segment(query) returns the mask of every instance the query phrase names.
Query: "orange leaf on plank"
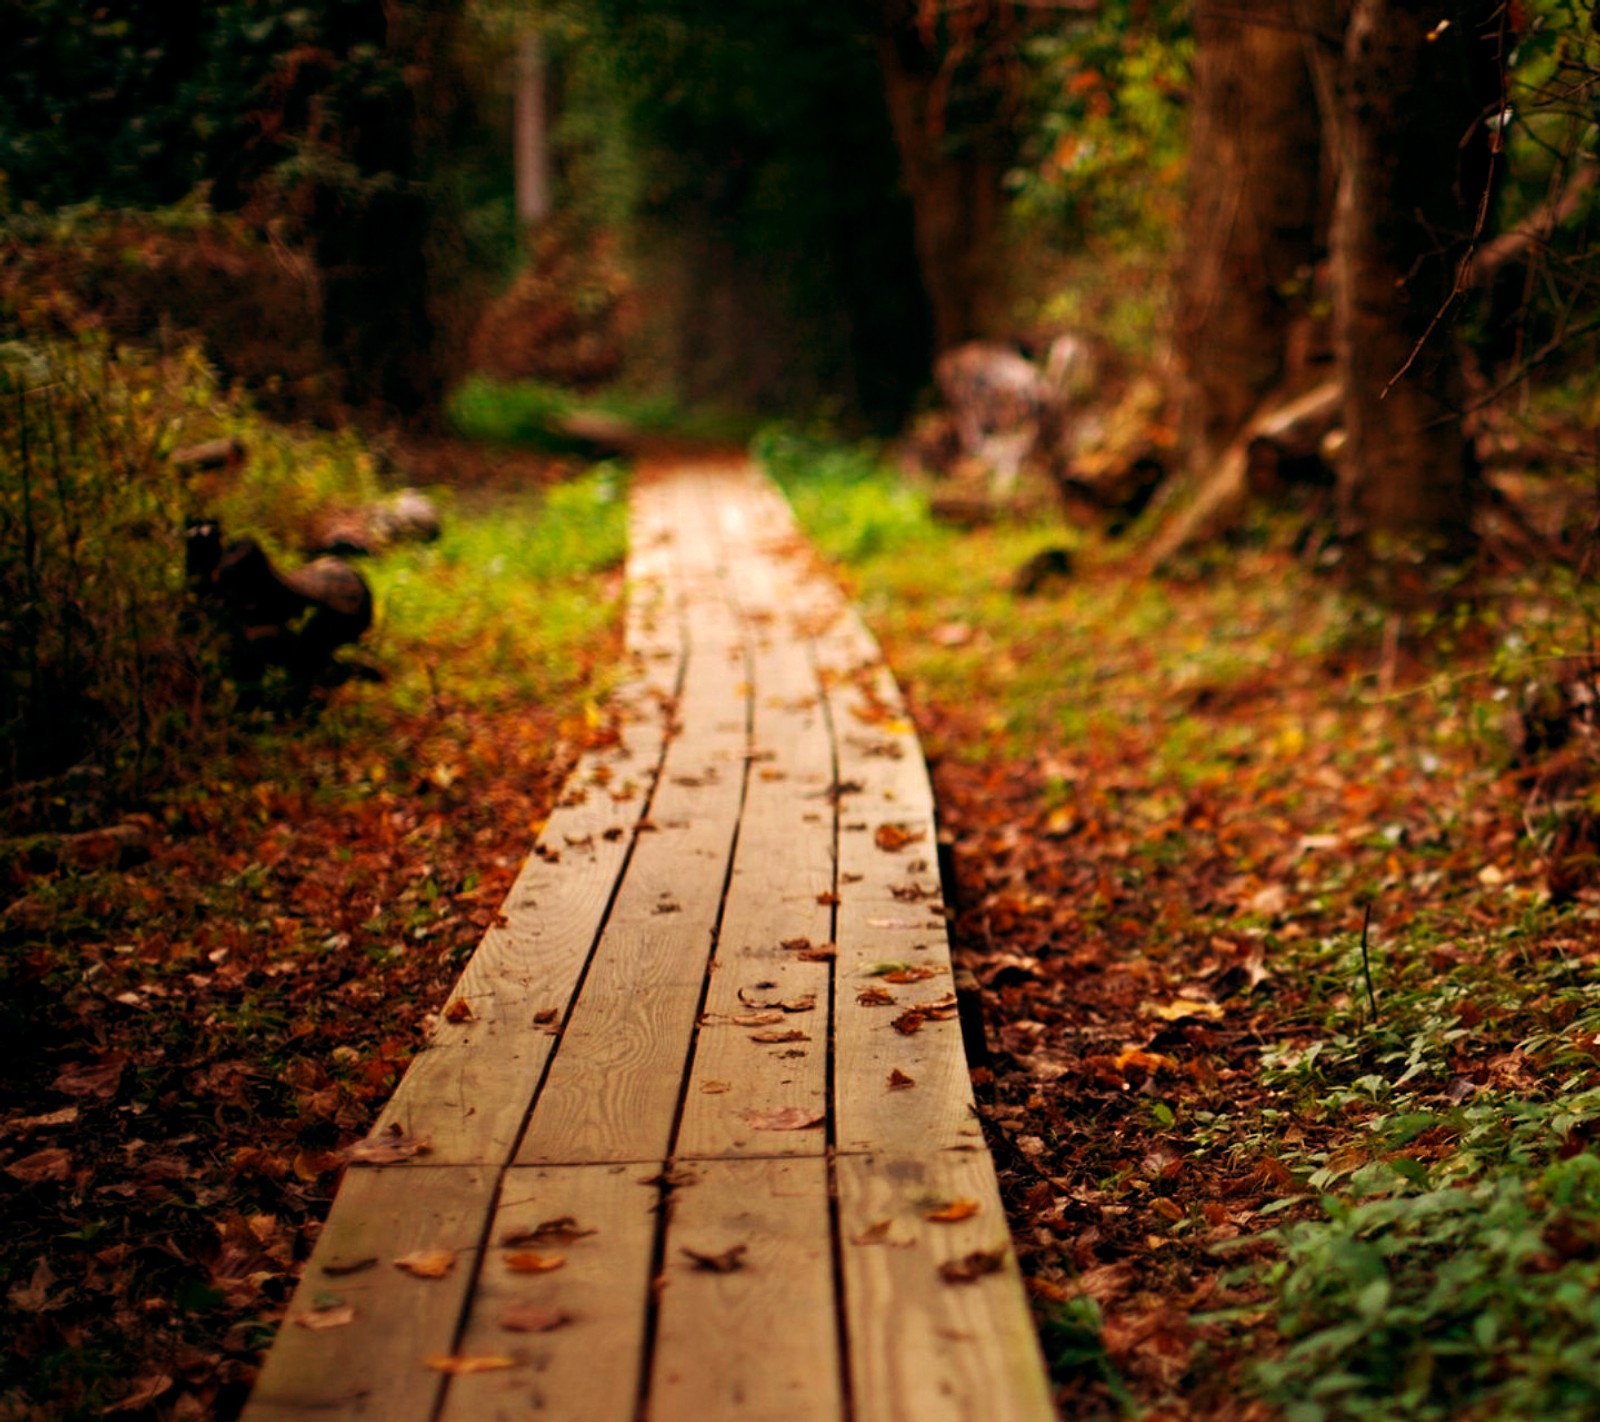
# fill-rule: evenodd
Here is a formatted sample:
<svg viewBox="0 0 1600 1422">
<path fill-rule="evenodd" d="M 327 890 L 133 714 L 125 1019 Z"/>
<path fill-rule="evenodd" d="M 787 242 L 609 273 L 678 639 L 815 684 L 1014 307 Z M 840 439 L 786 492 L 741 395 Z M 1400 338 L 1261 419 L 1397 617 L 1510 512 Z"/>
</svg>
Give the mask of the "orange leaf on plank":
<svg viewBox="0 0 1600 1422">
<path fill-rule="evenodd" d="M 393 1261 L 394 1266 L 418 1278 L 434 1279 L 443 1277 L 454 1267 L 456 1256 L 454 1251 L 444 1249 L 416 1250 Z"/>
<path fill-rule="evenodd" d="M 924 1218 L 932 1222 L 951 1223 L 963 1221 L 977 1214 L 981 1207 L 978 1201 L 965 1198 L 958 1198 L 946 1202 L 925 1213 Z"/>
<path fill-rule="evenodd" d="M 531 1251 L 521 1251 L 508 1254 L 504 1257 L 505 1264 L 512 1272 L 525 1273 L 539 1273 L 553 1271 L 564 1267 L 566 1261 L 563 1256 L 542 1254 Z"/>
</svg>

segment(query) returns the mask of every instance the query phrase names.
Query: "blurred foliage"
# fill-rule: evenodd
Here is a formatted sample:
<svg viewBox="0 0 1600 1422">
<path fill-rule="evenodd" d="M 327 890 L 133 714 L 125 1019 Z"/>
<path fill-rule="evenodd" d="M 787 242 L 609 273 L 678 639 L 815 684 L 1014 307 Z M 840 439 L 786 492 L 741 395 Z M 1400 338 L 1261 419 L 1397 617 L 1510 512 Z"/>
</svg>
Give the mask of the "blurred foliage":
<svg viewBox="0 0 1600 1422">
<path fill-rule="evenodd" d="M 484 217 L 483 142 L 462 78 L 458 7 L 453 0 L 321 0 L 316 5 L 246 0 L 216 5 L 124 0 L 88 9 L 51 0 L 0 0 L 0 204 L 10 241 L 48 242 L 52 234 L 26 216 L 86 203 L 138 210 L 181 204 L 185 217 L 168 230 L 174 243 L 184 228 L 203 252 L 207 211 L 234 213 L 283 260 L 311 279 L 310 298 L 325 379 L 349 402 L 411 412 L 427 408 L 439 394 L 437 362 L 465 343 L 460 319 L 443 296 L 482 268 L 483 248 L 502 241 L 503 224 Z M 258 278 L 261 267 L 248 265 L 232 274 L 241 286 Z M 226 351 L 227 336 L 207 330 L 214 356 Z"/>
<path fill-rule="evenodd" d="M 101 338 L 42 347 L 13 342 L 0 347 L 0 641 L 0 776 L 8 784 L 88 764 L 140 786 L 165 748 L 178 738 L 200 675 L 198 633 L 182 624 L 183 486 L 166 456 L 175 434 L 206 409 L 214 395 L 208 371 L 190 354 L 163 358 L 114 349 Z"/>
</svg>

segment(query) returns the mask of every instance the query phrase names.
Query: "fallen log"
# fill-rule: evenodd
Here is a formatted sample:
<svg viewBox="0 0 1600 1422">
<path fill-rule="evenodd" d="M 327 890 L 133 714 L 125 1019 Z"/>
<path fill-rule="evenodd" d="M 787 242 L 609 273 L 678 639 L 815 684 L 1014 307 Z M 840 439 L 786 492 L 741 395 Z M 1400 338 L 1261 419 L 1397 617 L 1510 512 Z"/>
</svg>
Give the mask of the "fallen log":
<svg viewBox="0 0 1600 1422">
<path fill-rule="evenodd" d="M 1330 380 L 1288 401 L 1277 395 L 1264 404 L 1202 482 L 1193 499 L 1166 526 L 1152 544 L 1148 557 L 1157 570 L 1187 549 L 1215 537 L 1236 520 L 1254 489 L 1253 477 L 1275 482 L 1299 460 L 1317 458 L 1322 441 L 1337 422 L 1342 403 L 1342 386 Z M 1323 483 L 1331 484 L 1331 474 Z"/>
</svg>

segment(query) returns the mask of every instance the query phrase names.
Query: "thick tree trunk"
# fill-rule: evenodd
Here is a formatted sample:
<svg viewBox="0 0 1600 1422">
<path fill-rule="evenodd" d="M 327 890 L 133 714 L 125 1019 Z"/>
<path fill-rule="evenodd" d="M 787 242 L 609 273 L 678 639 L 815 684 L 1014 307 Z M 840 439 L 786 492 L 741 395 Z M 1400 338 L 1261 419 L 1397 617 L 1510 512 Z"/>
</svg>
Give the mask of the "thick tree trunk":
<svg viewBox="0 0 1600 1422">
<path fill-rule="evenodd" d="M 985 318 L 996 296 L 996 273 L 992 262 L 1002 210 L 1001 174 L 1004 161 L 992 136 L 982 133 L 962 135 L 958 144 L 946 132 L 939 106 L 941 55 L 925 43 L 915 23 L 915 6 L 902 0 L 887 0 L 879 45 L 885 97 L 901 165 L 902 180 L 911 202 L 919 270 L 933 316 L 935 349 L 942 352 L 984 334 Z"/>
<path fill-rule="evenodd" d="M 1209 470 L 1267 396 L 1288 375 L 1290 330 L 1309 305 L 1310 277 L 1317 255 L 1321 182 L 1319 117 L 1303 42 L 1293 23 L 1293 0 L 1262 0 L 1253 7 L 1197 6 L 1194 107 L 1187 250 L 1180 289 L 1178 348 L 1185 376 L 1185 442 L 1193 468 Z"/>
<path fill-rule="evenodd" d="M 1335 338 L 1345 391 L 1346 456 L 1341 462 L 1340 505 L 1346 528 L 1376 546 L 1394 544 L 1451 557 L 1469 552 L 1475 470 L 1461 415 L 1461 368 L 1450 327 L 1462 264 L 1483 224 L 1491 172 L 1489 134 L 1500 93 L 1495 47 L 1498 0 L 1470 0 L 1426 9 L 1398 0 L 1354 0 L 1345 37 L 1337 105 L 1340 174 L 1332 232 Z"/>
</svg>

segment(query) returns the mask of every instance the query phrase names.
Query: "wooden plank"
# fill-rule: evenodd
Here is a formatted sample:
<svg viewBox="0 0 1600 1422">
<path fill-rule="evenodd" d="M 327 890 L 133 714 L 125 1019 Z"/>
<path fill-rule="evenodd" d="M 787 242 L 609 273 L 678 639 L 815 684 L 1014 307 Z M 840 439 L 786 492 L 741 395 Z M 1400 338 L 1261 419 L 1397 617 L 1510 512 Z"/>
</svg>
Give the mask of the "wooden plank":
<svg viewBox="0 0 1600 1422">
<path fill-rule="evenodd" d="M 664 1259 L 648 1416 L 654 1422 L 838 1422 L 844 1416 L 836 1324 L 827 1166 L 823 1159 L 710 1161 L 691 1168 L 698 1180 L 674 1190 Z M 727 1273 L 699 1267 L 683 1250 L 713 1258 L 742 1247 L 739 1269 Z"/>
<path fill-rule="evenodd" d="M 496 1355 L 512 1359 L 514 1367 L 456 1377 L 450 1384 L 438 1422 L 489 1422 L 493 1419 L 530 1416 L 586 1422 L 633 1422 L 639 1398 L 657 1216 L 658 1188 L 642 1181 L 654 1172 L 635 1167 L 578 1166 L 508 1170 L 460 1349 L 465 1356 Z M 567 1216 L 594 1234 L 507 1245 L 518 1233 Z M 546 1272 L 519 1272 L 517 1258 L 531 1253 L 563 1264 Z M 513 1331 L 507 1324 L 554 1324 L 545 1331 Z"/>
<path fill-rule="evenodd" d="M 635 501 L 628 638 L 634 664 L 632 680 L 614 696 L 613 714 L 619 716 L 619 744 L 584 754 L 502 907 L 498 922 L 489 928 L 447 1001 L 454 1011 L 441 1015 L 427 1047 L 414 1061 L 373 1129 L 377 1137 L 396 1129 L 431 1140 L 431 1161 L 440 1164 L 504 1163 L 516 1145 L 545 1064 L 559 1033 L 629 854 L 658 771 L 684 656 L 684 632 L 662 497 L 644 490 Z"/>
<path fill-rule="evenodd" d="M 407 1165 L 381 1168 L 353 1167 L 347 1174 L 243 1416 L 246 1422 L 282 1422 L 315 1416 L 368 1417 L 387 1422 L 428 1422 L 444 1381 L 424 1360 L 452 1352 L 494 1187 L 493 1173 L 482 1169 Z M 455 1256 L 452 1268 L 441 1278 L 414 1277 L 397 1269 L 393 1261 L 419 1250 L 446 1250 Z M 346 1306 L 354 1312 L 351 1322 L 327 1327 L 305 1327 L 297 1319 L 332 1319 Z"/>
<path fill-rule="evenodd" d="M 722 923 L 674 1154 L 679 1160 L 744 1155 L 819 1155 L 825 1150 L 831 964 L 806 960 L 784 942 L 821 947 L 831 938 L 834 818 L 831 800 L 832 750 L 816 678 L 804 645 L 783 634 L 781 615 L 794 589 L 790 580 L 751 544 L 752 530 L 741 517 L 749 502 L 745 489 L 723 483 L 721 496 L 705 514 L 721 526 L 727 582 L 749 632 L 754 700 L 750 774 Z M 796 1117 L 815 1117 L 815 1128 L 780 1129 Z M 804 1041 L 760 1040 L 802 1033 Z"/>
<path fill-rule="evenodd" d="M 724 599 L 716 575 L 717 551 L 701 530 L 678 523 L 675 537 L 691 639 L 677 712 L 683 730 L 669 743 L 651 809 L 652 832 L 641 836 L 515 1159 L 521 1164 L 657 1160 L 669 1150 L 744 791 L 748 737 L 748 686 L 730 693 L 729 681 L 745 681 L 744 633 Z"/>
<path fill-rule="evenodd" d="M 842 1236 L 841 1266 L 850 1343 L 850 1367 L 854 1422 L 1049 1422 L 1055 1413 L 1033 1323 L 1027 1311 L 988 1154 L 982 1150 L 911 1158 L 883 1156 L 841 1157 L 837 1163 Z M 939 1267 L 962 1260 L 975 1252 L 996 1254 L 1000 1267 L 964 1282 L 947 1282 Z M 929 1214 L 961 1200 L 978 1205 L 971 1218 L 949 1223 L 930 1222 Z"/>
<path fill-rule="evenodd" d="M 959 1025 L 939 881 L 933 799 L 921 749 L 892 678 L 854 612 L 836 620 L 818 642 L 818 660 L 835 674 L 824 678 L 838 747 L 839 780 L 852 791 L 841 797 L 835 1017 L 837 1050 L 835 1138 L 841 1151 L 877 1151 L 911 1156 L 982 1144 Z M 881 972 L 894 963 L 905 970 Z M 922 974 L 919 981 L 893 981 Z"/>
</svg>

